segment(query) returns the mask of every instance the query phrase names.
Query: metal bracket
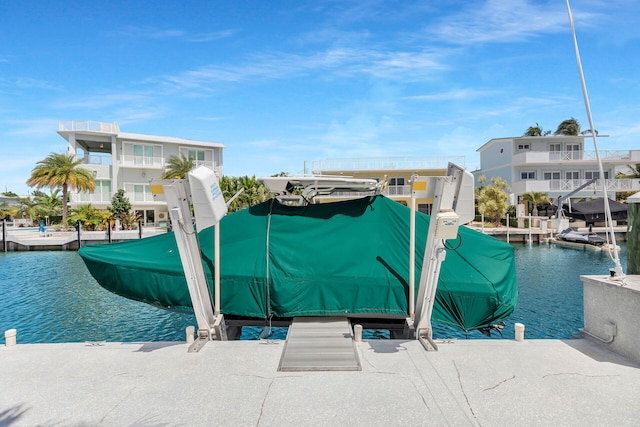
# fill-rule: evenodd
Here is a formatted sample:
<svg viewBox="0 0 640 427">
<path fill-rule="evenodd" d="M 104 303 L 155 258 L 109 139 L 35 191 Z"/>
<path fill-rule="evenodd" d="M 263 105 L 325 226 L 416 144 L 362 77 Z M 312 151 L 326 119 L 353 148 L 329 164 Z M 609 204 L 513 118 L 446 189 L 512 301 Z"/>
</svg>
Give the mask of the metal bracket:
<svg viewBox="0 0 640 427">
<path fill-rule="evenodd" d="M 198 338 L 188 347 L 188 353 L 199 352 L 204 346 L 208 342 L 212 340 L 218 340 L 220 341 L 227 340 L 226 326 L 223 314 L 215 315 L 210 329 L 198 329 Z"/>
<path fill-rule="evenodd" d="M 418 331 L 418 339 L 419 341 L 427 351 L 438 351 L 438 347 L 431 337 L 431 335 L 430 331 L 426 329 L 421 329 L 423 330 Z"/>
</svg>

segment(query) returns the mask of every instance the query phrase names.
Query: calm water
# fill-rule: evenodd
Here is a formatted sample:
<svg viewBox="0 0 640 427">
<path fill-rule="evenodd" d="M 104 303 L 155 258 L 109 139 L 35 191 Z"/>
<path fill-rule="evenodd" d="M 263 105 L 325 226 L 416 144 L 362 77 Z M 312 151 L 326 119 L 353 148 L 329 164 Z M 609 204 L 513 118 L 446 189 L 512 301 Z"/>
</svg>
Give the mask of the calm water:
<svg viewBox="0 0 640 427">
<path fill-rule="evenodd" d="M 0 254 L 0 343 L 4 344 L 4 331 L 13 328 L 18 329 L 18 343 L 43 343 L 101 341 L 183 341 L 186 326 L 197 324 L 193 315 L 162 310 L 114 295 L 100 287 L 90 275 L 76 252 L 12 252 Z M 583 325 L 583 300 L 581 274 L 607 274 L 613 263 L 605 253 L 563 248 L 542 244 L 525 245 L 519 244 L 515 246 L 520 298 L 515 313 L 508 321 L 504 333 L 505 338 L 512 338 L 514 334 L 513 324 L 517 322 L 526 324 L 526 338 L 571 338 Z M 447 327 L 436 327 L 433 334 L 437 338 L 457 337 L 466 338 L 466 334 Z M 257 339 L 260 329 L 244 327 L 242 339 Z M 626 252 L 623 244 L 620 256 L 624 271 L 626 269 Z M 285 338 L 287 328 L 277 328 L 275 338 Z M 467 338 L 485 338 L 481 333 L 471 332 Z M 370 332 L 371 336 L 382 337 L 389 336 L 383 332 Z"/>
</svg>

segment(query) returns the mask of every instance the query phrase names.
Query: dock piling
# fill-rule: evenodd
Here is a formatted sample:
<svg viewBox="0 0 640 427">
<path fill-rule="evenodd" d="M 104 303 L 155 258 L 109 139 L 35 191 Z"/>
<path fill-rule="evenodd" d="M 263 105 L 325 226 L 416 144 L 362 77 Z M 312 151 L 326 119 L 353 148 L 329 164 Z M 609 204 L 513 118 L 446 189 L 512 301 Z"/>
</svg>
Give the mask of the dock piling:
<svg viewBox="0 0 640 427">
<path fill-rule="evenodd" d="M 6 347 L 16 346 L 16 342 L 17 330 L 15 329 L 10 329 L 6 331 L 5 332 L 5 343 Z"/>
</svg>

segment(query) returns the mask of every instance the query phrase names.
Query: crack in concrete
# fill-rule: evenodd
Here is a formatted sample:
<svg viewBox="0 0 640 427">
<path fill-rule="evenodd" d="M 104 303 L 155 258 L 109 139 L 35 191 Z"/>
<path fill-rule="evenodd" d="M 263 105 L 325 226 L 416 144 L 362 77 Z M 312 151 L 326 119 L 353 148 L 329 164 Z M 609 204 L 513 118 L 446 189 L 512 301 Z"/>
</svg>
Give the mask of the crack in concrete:
<svg viewBox="0 0 640 427">
<path fill-rule="evenodd" d="M 261 404 L 260 413 L 255 426 L 259 426 L 263 415 L 263 412 L 267 397 L 268 397 L 271 387 L 273 384 L 275 380 L 275 378 L 270 381 L 270 382 L 262 402 Z"/>
<path fill-rule="evenodd" d="M 109 410 L 105 413 L 101 419 L 100 418 L 99 424 L 102 424 L 109 414 L 110 414 L 118 408 L 124 401 L 128 399 L 136 388 L 134 385 L 125 396 L 121 399 Z"/>
<path fill-rule="evenodd" d="M 545 378 L 553 376 L 560 376 L 569 375 L 586 377 L 591 378 L 599 378 L 614 377 L 618 377 L 621 375 L 591 375 L 574 372 L 562 372 L 558 373 L 553 373 L 544 375 L 543 378 Z"/>
<path fill-rule="evenodd" d="M 504 383 L 511 380 L 515 379 L 516 377 L 514 374 L 512 377 L 505 379 L 501 381 L 494 385 L 494 386 L 483 389 L 483 391 L 486 391 L 495 389 Z"/>
<path fill-rule="evenodd" d="M 463 386 L 461 378 L 461 374 L 459 370 L 455 361 L 454 359 L 452 362 L 456 371 L 459 385 L 462 393 L 466 401 L 468 408 L 470 411 L 474 419 L 478 424 L 479 425 L 481 425 L 475 413 Z"/>
</svg>

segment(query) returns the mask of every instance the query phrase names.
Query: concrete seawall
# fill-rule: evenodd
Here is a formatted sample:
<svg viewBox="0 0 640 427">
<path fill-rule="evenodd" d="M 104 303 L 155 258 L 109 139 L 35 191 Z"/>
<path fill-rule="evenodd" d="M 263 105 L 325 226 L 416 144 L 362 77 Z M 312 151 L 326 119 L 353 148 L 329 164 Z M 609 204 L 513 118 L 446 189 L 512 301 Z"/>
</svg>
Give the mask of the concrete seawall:
<svg viewBox="0 0 640 427">
<path fill-rule="evenodd" d="M 112 231 L 111 236 L 105 231 L 58 231 L 48 230 L 44 232 L 40 232 L 36 229 L 9 229 L 5 232 L 6 242 L 2 238 L 0 234 L 0 251 L 9 252 L 17 251 L 60 250 L 77 250 L 80 246 L 90 243 L 102 243 L 117 242 L 144 238 L 166 233 L 166 229 L 153 227 L 143 227 L 143 230 L 132 230 Z"/>
</svg>

